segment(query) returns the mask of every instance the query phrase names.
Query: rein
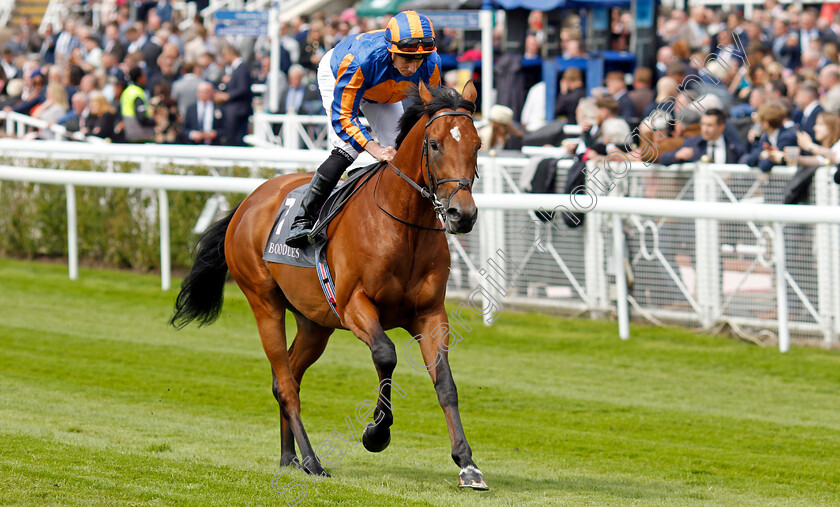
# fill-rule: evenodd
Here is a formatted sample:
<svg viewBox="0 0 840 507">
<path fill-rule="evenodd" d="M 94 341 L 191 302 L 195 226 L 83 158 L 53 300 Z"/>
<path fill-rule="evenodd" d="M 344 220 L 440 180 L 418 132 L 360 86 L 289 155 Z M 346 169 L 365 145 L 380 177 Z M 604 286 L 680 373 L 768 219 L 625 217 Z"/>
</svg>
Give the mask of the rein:
<svg viewBox="0 0 840 507">
<path fill-rule="evenodd" d="M 425 125 L 425 131 L 421 161 L 425 160 L 426 173 L 429 186 L 420 186 L 396 167 L 393 163 L 387 162 L 388 166 L 400 177 L 415 189 L 425 198 L 431 202 L 436 214 L 444 224 L 446 220 L 446 211 L 444 205 L 438 198 L 436 194 L 437 187 L 441 184 L 451 182 L 457 182 L 458 186 L 452 191 L 447 200 L 450 201 L 458 191 L 463 190 L 471 191 L 474 178 L 452 178 L 438 179 L 436 171 L 430 166 L 428 128 L 436 119 L 446 116 L 467 116 L 472 118 L 472 114 L 462 111 L 445 111 L 434 114 Z M 381 172 L 374 188 L 374 200 L 379 208 L 388 216 L 406 225 L 426 230 L 445 231 L 445 228 L 432 228 L 410 223 L 395 216 L 383 208 L 376 200 L 376 192 L 381 176 Z M 477 167 L 474 176 L 478 177 Z"/>
</svg>

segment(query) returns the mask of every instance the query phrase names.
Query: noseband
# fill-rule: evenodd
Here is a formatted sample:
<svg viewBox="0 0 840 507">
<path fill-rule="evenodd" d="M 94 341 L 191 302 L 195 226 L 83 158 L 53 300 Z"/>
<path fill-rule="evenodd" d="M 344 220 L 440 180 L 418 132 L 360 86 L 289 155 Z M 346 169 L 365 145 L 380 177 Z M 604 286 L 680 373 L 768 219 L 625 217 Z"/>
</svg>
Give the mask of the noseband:
<svg viewBox="0 0 840 507">
<path fill-rule="evenodd" d="M 441 183 L 455 182 L 459 184 L 448 197 L 447 202 L 451 200 L 459 190 L 471 191 L 474 178 L 450 178 L 438 179 L 435 169 L 431 167 L 429 152 L 430 143 L 428 133 L 428 128 L 435 120 L 445 116 L 466 116 L 472 118 L 471 113 L 460 111 L 446 111 L 435 114 L 426 124 L 421 161 L 425 160 L 425 165 L 428 184 L 422 187 L 404 174 L 392 163 L 388 162 L 389 167 L 418 191 L 425 198 L 431 201 L 435 212 L 444 223 L 446 219 L 446 208 L 436 195 L 436 190 Z M 477 167 L 475 171 L 475 177 L 479 177 Z M 436 227 L 434 230 L 444 230 Z M 402 222 L 407 223 L 402 220 L 396 219 Z M 415 227 L 426 228 L 421 226 Z"/>
</svg>

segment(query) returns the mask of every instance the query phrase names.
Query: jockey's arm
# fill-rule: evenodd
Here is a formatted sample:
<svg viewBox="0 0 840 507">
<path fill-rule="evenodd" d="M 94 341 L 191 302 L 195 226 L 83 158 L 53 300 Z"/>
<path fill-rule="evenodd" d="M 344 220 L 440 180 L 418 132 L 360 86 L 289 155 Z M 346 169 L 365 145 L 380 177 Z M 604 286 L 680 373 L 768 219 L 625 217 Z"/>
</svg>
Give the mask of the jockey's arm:
<svg viewBox="0 0 840 507">
<path fill-rule="evenodd" d="M 385 161 L 390 162 L 396 154 L 396 148 L 389 146 L 383 148 L 374 141 L 369 141 L 365 146 L 365 150 L 378 160 L 385 162 Z"/>
<path fill-rule="evenodd" d="M 347 55 L 342 61 L 338 70 L 332 104 L 332 126 L 340 138 L 350 144 L 359 152 L 365 150 L 368 144 L 373 143 L 372 149 L 376 152 L 376 145 L 371 134 L 361 123 L 358 117 L 361 100 L 366 90 L 364 74 L 359 61 L 351 55 Z"/>
</svg>

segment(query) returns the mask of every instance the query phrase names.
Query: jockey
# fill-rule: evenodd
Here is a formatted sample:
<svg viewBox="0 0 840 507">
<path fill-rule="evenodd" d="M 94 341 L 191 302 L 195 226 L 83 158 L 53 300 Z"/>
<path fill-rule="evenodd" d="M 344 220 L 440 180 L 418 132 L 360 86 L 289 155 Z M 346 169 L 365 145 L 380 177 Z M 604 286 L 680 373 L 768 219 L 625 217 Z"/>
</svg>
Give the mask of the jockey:
<svg viewBox="0 0 840 507">
<path fill-rule="evenodd" d="M 294 219 L 287 245 L 300 248 L 308 245 L 308 237 L 322 205 L 345 171 L 364 149 L 378 160 L 390 162 L 396 154 L 395 142 L 398 131 L 398 122 L 403 112 L 402 102 L 411 88 L 419 85 L 420 80 L 431 86 L 438 87 L 441 81 L 440 58 L 436 51 L 434 32 L 431 21 L 426 17 L 413 11 L 404 11 L 392 17 L 385 30 L 378 30 L 344 38 L 337 46 L 326 53 L 318 66 L 317 77 L 323 104 L 332 122 L 328 130 L 332 151 L 329 157 L 318 169 L 302 201 L 299 213 Z M 374 141 L 372 135 L 360 122 L 358 115 L 362 110 L 378 140 Z"/>
</svg>

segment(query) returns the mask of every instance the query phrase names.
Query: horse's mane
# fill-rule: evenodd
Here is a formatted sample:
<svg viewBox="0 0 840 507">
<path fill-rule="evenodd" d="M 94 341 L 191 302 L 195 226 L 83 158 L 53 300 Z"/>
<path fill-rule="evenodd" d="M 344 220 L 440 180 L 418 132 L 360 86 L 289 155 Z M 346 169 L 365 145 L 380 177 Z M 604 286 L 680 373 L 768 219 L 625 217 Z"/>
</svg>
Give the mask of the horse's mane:
<svg viewBox="0 0 840 507">
<path fill-rule="evenodd" d="M 414 88 L 409 95 L 413 102 L 404 112 L 399 121 L 399 134 L 396 140 L 396 147 L 398 150 L 402 142 L 417 122 L 425 115 L 431 116 L 444 109 L 452 109 L 465 108 L 471 113 L 475 113 L 475 104 L 464 99 L 455 89 L 443 87 L 427 87 L 433 98 L 428 104 L 424 104 L 419 95 L 419 88 Z"/>
</svg>

